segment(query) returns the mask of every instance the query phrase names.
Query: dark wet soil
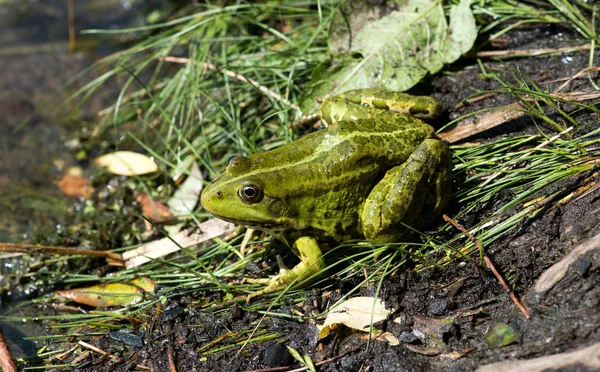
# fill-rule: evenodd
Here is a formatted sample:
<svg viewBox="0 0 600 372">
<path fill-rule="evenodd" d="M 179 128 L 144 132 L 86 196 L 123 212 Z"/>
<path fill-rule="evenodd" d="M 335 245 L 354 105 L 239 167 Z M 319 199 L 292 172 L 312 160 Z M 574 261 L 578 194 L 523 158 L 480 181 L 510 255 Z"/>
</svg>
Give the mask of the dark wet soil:
<svg viewBox="0 0 600 372">
<path fill-rule="evenodd" d="M 107 353 L 125 356 L 117 361 L 91 354 L 80 363 L 79 371 L 134 371 L 136 363 L 154 367 L 155 371 L 169 371 L 170 358 L 179 371 L 234 371 L 263 370 L 285 365 L 290 370 L 300 367 L 281 343 L 309 355 L 315 363 L 326 361 L 319 369 L 323 371 L 423 371 L 436 370 L 463 371 L 501 360 L 538 357 L 574 349 L 600 341 L 600 258 L 597 253 L 582 257 L 561 283 L 544 296 L 535 299 L 530 289 L 542 273 L 568 253 L 577 243 L 600 233 L 600 193 L 596 191 L 580 199 L 549 211 L 534 219 L 527 220 L 501 240 L 483 248 L 503 275 L 514 274 L 511 283 L 515 292 L 532 312 L 531 319 L 525 319 L 495 278 L 474 262 L 456 261 L 443 270 L 403 271 L 386 277 L 380 297 L 397 311 L 380 328 L 391 333 L 402 341 L 396 347 L 377 340 L 369 342 L 348 330 L 340 330 L 320 342 L 315 324 L 267 316 L 260 331 L 282 335 L 280 339 L 251 343 L 240 351 L 236 334 L 252 330 L 262 314 L 247 310 L 244 304 L 225 310 L 201 309 L 198 303 L 203 297 L 219 294 L 200 292 L 173 297 L 151 314 L 152 324 L 140 326 L 131 332 L 111 331 L 91 342 Z M 0 86 L 5 92 L 17 86 L 28 91 L 0 95 L 0 111 L 4 125 L 0 131 L 9 141 L 3 156 L 23 160 L 0 162 L 0 188 L 23 181 L 27 187 L 48 187 L 48 165 L 42 161 L 63 150 L 63 128 L 47 124 L 49 118 L 35 116 L 29 131 L 12 134 L 25 116 L 35 113 L 48 91 L 53 91 L 66 81 L 62 78 L 90 62 L 87 54 L 68 58 L 39 53 L 26 63 L 13 57 L 0 59 Z M 442 124 L 467 113 L 489 107 L 507 105 L 514 102 L 514 97 L 503 93 L 469 103 L 460 102 L 476 92 L 498 88 L 498 82 L 485 76 L 475 59 L 465 58 L 449 68 L 450 74 L 436 76 L 414 89 L 421 94 L 430 94 L 442 102 L 444 114 L 436 124 Z M 501 71 L 503 80 L 514 83 L 510 71 L 517 71 L 545 89 L 563 83 L 551 81 L 572 76 L 589 65 L 589 51 L 555 55 L 511 59 L 504 61 L 482 60 L 487 71 Z M 506 34 L 494 45 L 481 47 L 486 50 L 559 48 L 584 44 L 571 29 L 557 27 L 531 27 Z M 524 116 L 469 140 L 484 142 L 503 136 L 539 133 L 530 118 Z M 491 349 L 483 340 L 494 323 L 506 323 L 520 335 L 520 343 Z M 322 295 L 317 289 L 301 304 L 289 304 L 273 311 L 291 315 L 311 314 Z M 512 196 L 500 193 L 497 198 L 460 221 L 468 228 L 489 214 L 491 209 Z M 572 132 L 575 137 L 597 128 L 600 116 L 588 113 L 575 116 L 581 125 Z M 416 324 L 430 326 L 441 341 L 435 348 L 415 336 Z M 24 229 L 1 224 L 2 241 L 21 236 Z M 586 76 L 571 82 L 564 91 L 591 90 Z M 582 184 L 584 176 L 564 181 L 557 187 L 571 192 Z M 30 216 L 13 212 L 10 221 L 26 225 Z M 225 347 L 223 352 L 205 355 L 201 351 L 213 345 Z M 453 318 L 451 326 L 434 328 L 436 319 Z M 333 296 L 340 296 L 353 286 L 341 284 Z M 462 206 L 454 204 L 449 207 L 448 215 L 456 215 Z M 367 296 L 375 294 L 375 288 L 364 288 L 360 294 Z M 53 81 L 39 80 L 41 76 L 56 75 Z M 553 129 L 538 121 L 546 133 L 553 133 Z M 42 147 L 43 151 L 32 153 L 29 148 Z M 99 103 L 89 111 L 96 111 L 103 106 Z M 46 74 L 44 68 L 59 72 Z M 36 62 L 41 68 L 30 69 Z M 21 215 L 25 222 L 15 221 Z"/>
<path fill-rule="evenodd" d="M 323 371 L 426 371 L 432 370 L 465 371 L 496 361 L 537 357 L 574 349 L 600 341 L 600 262 L 597 254 L 585 256 L 556 288 L 533 302 L 531 295 L 531 287 L 544 271 L 563 257 L 579 242 L 600 233 L 600 193 L 596 191 L 580 199 L 548 211 L 535 219 L 527 220 L 501 240 L 483 248 L 502 275 L 512 274 L 513 290 L 531 311 L 531 319 L 526 319 L 493 276 L 473 262 L 458 261 L 451 264 L 444 270 L 407 271 L 390 275 L 383 284 L 382 300 L 398 309 L 381 328 L 400 338 L 400 345 L 393 346 L 381 341 L 368 342 L 347 330 L 342 330 L 321 341 L 317 340 L 318 329 L 312 324 L 277 318 L 267 318 L 264 323 L 269 332 L 284 335 L 284 344 L 312 357 L 314 362 L 327 361 L 319 369 Z M 169 357 L 180 371 L 226 371 L 265 370 L 279 366 L 300 367 L 279 342 L 269 341 L 250 344 L 243 349 L 232 347 L 220 353 L 203 356 L 198 352 L 224 335 L 250 330 L 261 314 L 244 310 L 245 305 L 221 312 L 200 311 L 192 305 L 202 294 L 198 293 L 174 298 L 163 304 L 164 315 L 156 317 L 156 326 L 150 333 L 134 332 L 145 342 L 143 347 L 132 346 L 109 335 L 100 339 L 99 347 L 118 355 L 134 350 L 133 359 L 112 363 L 89 357 L 80 370 L 129 370 L 136 362 L 153 366 L 158 370 L 169 370 Z M 489 90 L 499 87 L 495 80 L 484 77 L 475 60 L 463 60 L 460 65 L 450 66 L 457 74 L 436 76 L 417 90 L 427 89 L 444 104 L 447 120 L 486 107 L 506 105 L 515 101 L 510 95 L 497 95 L 471 103 L 460 103 L 462 99 L 481 90 Z M 553 88 L 562 82 L 548 83 L 556 79 L 569 77 L 588 66 L 589 52 L 583 51 L 560 55 L 511 59 L 504 62 L 483 60 L 487 71 L 501 69 L 505 80 L 511 82 L 510 70 L 517 70 L 540 86 Z M 503 35 L 504 44 L 497 49 L 533 49 L 572 46 L 577 36 L 572 31 L 558 27 L 531 28 Z M 498 137 L 538 132 L 530 118 L 520 118 L 469 140 L 484 142 Z M 520 336 L 520 343 L 492 349 L 484 341 L 485 335 L 496 322 L 511 326 Z M 415 324 L 427 324 L 449 317 L 453 319 L 451 326 L 434 331 L 442 341 L 435 349 L 414 336 Z M 463 222 L 467 228 L 487 215 L 490 209 L 511 196 L 501 194 L 485 208 L 472 212 Z M 276 310 L 286 314 L 307 313 L 320 293 L 316 291 L 301 304 L 285 306 Z M 577 117 L 581 125 L 573 133 L 578 136 L 598 127 L 599 116 L 583 114 Z M 586 78 L 572 81 L 565 91 L 590 90 L 590 82 Z M 583 183 L 583 177 L 563 181 L 557 187 L 571 192 Z M 235 335 L 217 342 L 223 346 L 233 345 Z M 460 206 L 452 205 L 448 214 L 454 215 L 460 210 Z M 373 295 L 374 288 L 364 288 L 362 295 Z M 547 134 L 553 130 L 539 123 Z"/>
</svg>

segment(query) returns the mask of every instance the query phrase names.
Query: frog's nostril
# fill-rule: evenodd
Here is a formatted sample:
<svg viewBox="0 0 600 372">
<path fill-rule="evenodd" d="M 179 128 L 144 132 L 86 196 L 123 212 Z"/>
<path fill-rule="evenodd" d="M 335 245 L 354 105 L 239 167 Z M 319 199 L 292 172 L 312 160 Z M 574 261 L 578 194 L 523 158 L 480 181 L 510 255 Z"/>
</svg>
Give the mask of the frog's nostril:
<svg viewBox="0 0 600 372">
<path fill-rule="evenodd" d="M 218 191 L 217 190 L 216 195 L 218 198 L 222 198 L 223 197 L 223 193 L 220 191 Z"/>
</svg>

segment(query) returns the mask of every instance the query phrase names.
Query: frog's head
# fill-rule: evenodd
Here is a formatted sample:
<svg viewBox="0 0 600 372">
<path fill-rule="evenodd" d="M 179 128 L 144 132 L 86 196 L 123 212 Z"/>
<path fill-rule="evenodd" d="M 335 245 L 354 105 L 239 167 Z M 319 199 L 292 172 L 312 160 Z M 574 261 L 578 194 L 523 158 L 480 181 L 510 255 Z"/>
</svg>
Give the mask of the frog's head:
<svg viewBox="0 0 600 372">
<path fill-rule="evenodd" d="M 262 229 L 275 227 L 282 224 L 281 220 L 284 210 L 283 203 L 279 199 L 269 196 L 265 189 L 265 185 L 261 181 L 257 172 L 253 172 L 250 158 L 240 156 L 233 156 L 227 162 L 227 166 L 224 172 L 204 189 L 201 196 L 201 204 L 208 211 L 217 217 L 228 221 L 243 225 Z"/>
</svg>

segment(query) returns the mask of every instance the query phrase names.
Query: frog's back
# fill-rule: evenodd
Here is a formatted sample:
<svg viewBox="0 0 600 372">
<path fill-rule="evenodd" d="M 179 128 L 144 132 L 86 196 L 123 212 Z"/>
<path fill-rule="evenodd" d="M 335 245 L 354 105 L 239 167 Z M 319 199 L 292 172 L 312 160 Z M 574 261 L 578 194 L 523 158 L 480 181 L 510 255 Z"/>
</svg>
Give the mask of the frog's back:
<svg viewBox="0 0 600 372">
<path fill-rule="evenodd" d="M 359 210 L 370 191 L 388 169 L 403 163 L 423 140 L 433 135 L 433 128 L 418 119 L 394 114 L 390 114 L 391 118 L 385 114 L 378 117 L 339 122 L 321 131 L 310 134 L 294 142 L 274 150 L 250 156 L 253 169 L 260 170 L 260 177 L 264 182 L 266 195 L 281 200 L 285 208 L 284 219 L 286 225 L 297 230 L 312 228 L 336 240 L 341 240 L 361 234 L 356 229 Z"/>
</svg>

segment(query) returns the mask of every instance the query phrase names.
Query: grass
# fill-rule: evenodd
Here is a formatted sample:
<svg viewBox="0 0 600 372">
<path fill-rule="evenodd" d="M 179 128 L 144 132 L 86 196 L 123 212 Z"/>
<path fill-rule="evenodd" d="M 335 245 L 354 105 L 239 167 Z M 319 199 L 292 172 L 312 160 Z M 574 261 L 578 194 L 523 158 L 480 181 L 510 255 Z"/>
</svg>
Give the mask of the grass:
<svg viewBox="0 0 600 372">
<path fill-rule="evenodd" d="M 280 146 L 310 131 L 307 127 L 292 128 L 291 123 L 301 115 L 292 108 L 316 64 L 327 58 L 326 29 L 338 2 L 289 1 L 277 6 L 273 3 L 196 6 L 181 11 L 185 16 L 155 25 L 123 30 L 87 30 L 106 35 L 128 33 L 140 35 L 141 42 L 122 52 L 104 59 L 82 75 L 97 70 L 100 75 L 67 99 L 75 116 L 88 97 L 100 91 L 111 78 L 120 81 L 122 87 L 114 105 L 103 110 L 92 140 L 110 140 L 113 148 L 136 148 L 145 150 L 163 165 L 160 178 L 138 178 L 130 186 L 164 200 L 176 186 L 169 176 L 178 172 L 186 173 L 190 157 L 198 161 L 210 179 L 218 174 L 231 155 L 252 153 Z M 592 173 L 597 167 L 599 130 L 584 132 L 577 121 L 585 114 L 598 113 L 596 106 L 556 97 L 507 64 L 488 71 L 498 88 L 477 94 L 508 94 L 521 104 L 539 130 L 536 134 L 500 138 L 488 143 L 453 145 L 455 188 L 451 210 L 458 221 L 477 215 L 479 221 L 468 227 L 487 247 L 554 206 L 581 184 L 574 181 L 567 189 L 558 185 Z M 266 239 L 253 240 L 246 256 L 239 258 L 240 237 L 228 242 L 217 240 L 209 245 L 184 249 L 181 255 L 155 261 L 138 268 L 116 271 L 102 278 L 94 274 L 66 271 L 58 265 L 36 272 L 49 288 L 90 285 L 100 280 L 122 282 L 144 274 L 163 287 L 134 306 L 107 312 L 97 311 L 36 316 L 19 313 L 29 305 L 59 302 L 43 297 L 15 304 L 12 315 L 0 317 L 0 321 L 35 321 L 50 325 L 51 334 L 32 338 L 58 348 L 65 339 L 88 339 L 101 335 L 120 322 L 149 330 L 158 310 L 172 298 L 194 297 L 191 307 L 220 316 L 229 312 L 234 304 L 270 317 L 290 317 L 276 310 L 289 302 L 302 303 L 308 289 L 295 289 L 265 297 L 246 306 L 235 295 L 254 292 L 259 286 L 239 282 L 245 267 L 273 255 Z M 325 253 L 329 273 L 354 285 L 339 301 L 371 286 L 379 292 L 386 275 L 416 262 L 419 270 L 442 267 L 453 260 L 468 260 L 475 247 L 448 225 L 440 225 L 437 234 L 423 235 L 422 242 L 381 245 L 364 242 L 347 242 Z M 561 25 L 571 27 L 595 49 L 594 12 L 566 1 L 514 1 L 482 0 L 474 4 L 482 34 L 493 40 L 527 24 Z M 256 319 L 227 346 L 216 342 L 199 351 L 202 356 L 253 342 L 285 338 Z M 321 276 L 314 285 L 326 292 L 337 289 L 330 279 Z M 539 148 L 535 147 L 569 126 L 574 126 L 573 137 L 568 133 Z M 209 216 L 198 208 L 193 217 L 197 222 Z M 139 233 L 124 243 L 133 244 L 143 241 Z M 294 316 L 294 320 L 308 320 L 311 316 Z M 170 60 L 166 57 L 183 57 L 188 60 Z M 507 195 L 509 200 L 499 200 L 498 195 Z"/>
</svg>

